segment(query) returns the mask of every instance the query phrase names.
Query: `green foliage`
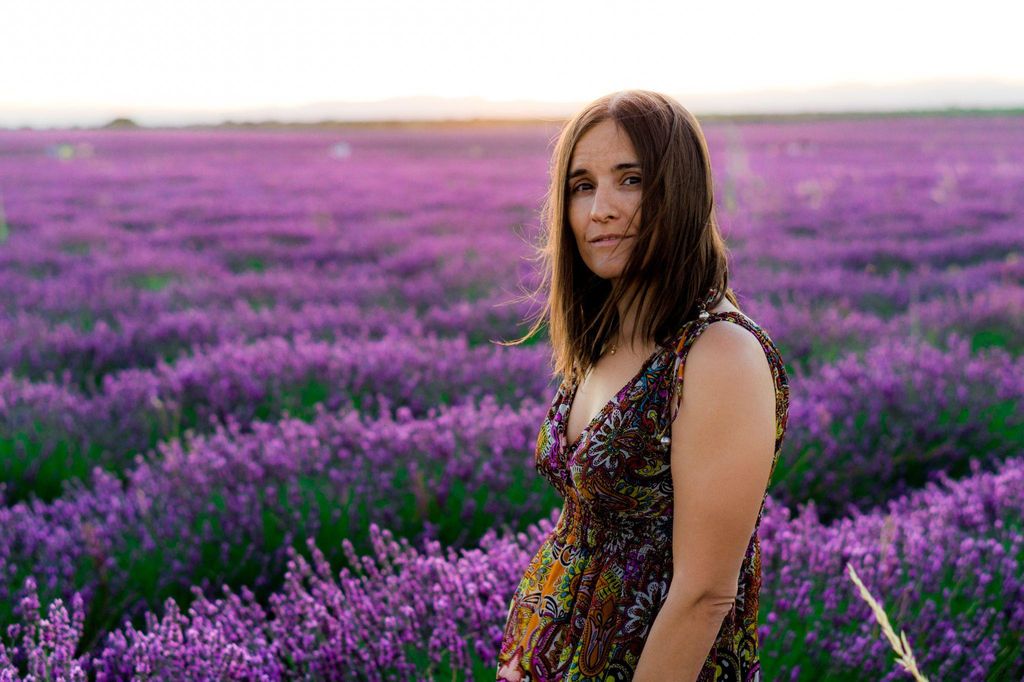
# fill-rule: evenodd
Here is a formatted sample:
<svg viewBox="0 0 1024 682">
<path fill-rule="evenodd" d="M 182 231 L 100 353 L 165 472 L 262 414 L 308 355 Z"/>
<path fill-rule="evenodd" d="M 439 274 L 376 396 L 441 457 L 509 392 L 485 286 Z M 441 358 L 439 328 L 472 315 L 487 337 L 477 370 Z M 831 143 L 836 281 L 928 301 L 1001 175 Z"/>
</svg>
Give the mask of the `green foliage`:
<svg viewBox="0 0 1024 682">
<path fill-rule="evenodd" d="M 102 457 L 102 448 L 94 443 L 88 444 L 83 451 L 80 445 L 65 438 L 51 439 L 47 435 L 51 429 L 35 419 L 31 429 L 15 431 L 0 437 L 0 480 L 6 481 L 5 496 L 8 505 L 34 496 L 42 500 L 52 500 L 63 494 L 65 482 L 74 479 L 88 481 L 92 468 Z"/>
<path fill-rule="evenodd" d="M 1024 352 L 1024 339 L 1021 339 L 1008 333 L 1005 327 L 998 327 L 994 326 L 975 330 L 971 337 L 971 349 L 975 352 L 987 348 L 995 347 L 1002 348 L 1013 354 Z"/>
<path fill-rule="evenodd" d="M 146 273 L 127 277 L 127 282 L 132 287 L 149 291 L 159 291 L 167 287 L 176 277 L 170 274 Z"/>
<path fill-rule="evenodd" d="M 253 256 L 245 256 L 243 257 L 237 257 L 229 259 L 227 266 L 233 273 L 239 273 L 248 271 L 257 272 L 262 272 L 266 270 L 266 265 L 263 259 Z"/>
</svg>

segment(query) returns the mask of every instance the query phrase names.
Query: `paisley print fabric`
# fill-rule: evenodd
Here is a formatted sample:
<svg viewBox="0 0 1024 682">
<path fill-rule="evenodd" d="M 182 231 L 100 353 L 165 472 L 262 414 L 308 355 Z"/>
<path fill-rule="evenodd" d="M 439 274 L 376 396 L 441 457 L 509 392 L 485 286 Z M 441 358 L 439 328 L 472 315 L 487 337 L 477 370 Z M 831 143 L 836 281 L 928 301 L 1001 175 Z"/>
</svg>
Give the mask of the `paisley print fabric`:
<svg viewBox="0 0 1024 682">
<path fill-rule="evenodd" d="M 689 349 L 701 332 L 714 322 L 727 321 L 743 326 L 758 338 L 770 363 L 776 391 L 776 441 L 771 473 L 777 463 L 788 418 L 789 386 L 782 358 L 768 334 L 742 312 L 709 313 L 706 309 L 717 295 L 713 288 L 701 303 L 698 316 L 685 324 L 670 344 L 658 348 L 637 373 L 586 426 L 574 444 L 567 443 L 566 422 L 577 387 L 561 383 L 538 435 L 534 466 L 565 500 L 558 522 L 530 562 L 510 602 L 498 662 L 497 679 L 521 682 L 630 681 L 654 620 L 666 597 L 671 578 L 673 488 L 670 467 L 670 433 L 681 395 L 684 362 Z M 697 682 L 761 680 L 757 630 L 761 567 L 758 532 L 764 505 L 764 497 L 740 572 L 735 606 L 724 620 Z"/>
</svg>

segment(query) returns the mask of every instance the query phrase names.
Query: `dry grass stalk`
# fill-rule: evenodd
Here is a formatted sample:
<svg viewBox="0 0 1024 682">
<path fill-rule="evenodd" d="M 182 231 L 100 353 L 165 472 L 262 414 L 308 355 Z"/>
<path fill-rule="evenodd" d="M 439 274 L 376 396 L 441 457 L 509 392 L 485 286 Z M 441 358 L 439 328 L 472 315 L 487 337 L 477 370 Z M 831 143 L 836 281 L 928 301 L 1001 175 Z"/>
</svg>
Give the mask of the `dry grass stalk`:
<svg viewBox="0 0 1024 682">
<path fill-rule="evenodd" d="M 878 622 L 898 657 L 897 662 L 919 682 L 928 682 L 928 678 L 924 677 L 918 670 L 914 656 L 906 637 L 905 633 L 902 629 L 898 638 L 895 633 L 883 608 L 872 596 L 860 579 L 852 565 L 847 561 L 847 572 L 858 588 L 861 596 L 870 606 Z"/>
</svg>

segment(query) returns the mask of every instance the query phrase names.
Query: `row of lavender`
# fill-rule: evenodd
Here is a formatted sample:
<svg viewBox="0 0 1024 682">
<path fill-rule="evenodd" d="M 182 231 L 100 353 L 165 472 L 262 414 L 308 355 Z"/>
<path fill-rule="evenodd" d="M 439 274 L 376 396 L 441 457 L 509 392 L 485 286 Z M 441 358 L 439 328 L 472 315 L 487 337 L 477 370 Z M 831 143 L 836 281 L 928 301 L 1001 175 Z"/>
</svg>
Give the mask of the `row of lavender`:
<svg viewBox="0 0 1024 682">
<path fill-rule="evenodd" d="M 0 320 L 0 367 L 37 380 L 66 373 L 84 390 L 94 392 L 104 376 L 125 368 L 154 367 L 159 359 L 171 361 L 183 354 L 194 354 L 194 347 L 277 337 L 290 338 L 304 333 L 321 340 L 368 339 L 397 334 L 419 337 L 426 335 L 465 336 L 472 345 L 518 336 L 522 323 L 534 310 L 534 304 L 509 297 L 490 297 L 471 302 L 461 301 L 423 308 L 367 306 L 356 303 L 276 301 L 260 309 L 236 300 L 235 308 L 190 307 L 182 310 L 158 310 L 151 315 L 121 316 L 114 327 L 102 319 L 89 329 L 80 329 L 66 322 L 52 324 L 41 315 L 23 312 Z M 904 310 L 887 316 L 841 304 L 822 309 L 795 304 L 775 305 L 763 299 L 743 300 L 744 311 L 777 335 L 788 364 L 807 367 L 827 360 L 845 350 L 868 347 L 876 338 L 922 334 L 940 337 L 949 329 L 978 339 L 976 345 L 999 345 L 1017 352 L 1024 349 L 1024 285 L 1016 282 L 990 284 L 958 294 L 955 290 L 906 304 L 887 297 L 888 306 Z M 833 301 L 834 296 L 817 288 L 817 276 L 809 274 L 800 295 Z M 310 279 L 310 290 L 324 294 L 323 283 Z M 884 293 L 867 289 L 859 295 L 878 299 Z"/>
<path fill-rule="evenodd" d="M 136 240 L 120 243 L 117 235 L 94 235 L 114 254 L 84 252 L 66 256 L 70 265 L 44 268 L 36 262 L 38 248 L 58 249 L 61 242 L 20 230 L 12 233 L 0 282 L 13 296 L 4 302 L 7 314 L 24 318 L 11 332 L 63 321 L 75 328 L 105 321 L 113 328 L 145 322 L 168 312 L 198 309 L 225 312 L 242 302 L 258 308 L 278 305 L 337 304 L 402 306 L 422 310 L 448 302 L 487 294 L 499 282 L 511 288 L 526 251 L 526 240 L 508 231 L 484 237 L 468 234 L 434 234 L 406 221 L 382 233 L 402 242 L 399 252 L 379 254 L 377 260 L 365 262 L 337 262 L 311 266 L 277 263 L 263 271 L 236 273 L 216 264 L 202 268 L 203 256 L 182 247 L 158 246 Z M 936 296 L 968 293 L 994 283 L 1020 282 L 1024 267 L 1020 254 L 1019 233 L 1015 224 L 973 229 L 967 235 L 980 245 L 965 246 L 960 239 L 933 238 L 934 244 L 908 234 L 890 247 L 908 260 L 920 255 L 920 261 L 904 268 L 877 266 L 857 243 L 829 247 L 808 238 L 783 238 L 790 250 L 775 260 L 754 245 L 734 254 L 733 273 L 738 290 L 750 289 L 766 299 L 826 300 L 858 307 L 873 306 L 889 312 Z M 849 262 L 822 260 L 820 254 L 838 248 L 848 249 Z M 14 248 L 23 241 L 31 241 L 31 250 Z M 234 251 L 226 247 L 218 257 L 234 257 Z M 298 247 L 277 246 L 285 255 Z M 479 221 L 463 215 L 462 219 L 479 227 Z"/>
<path fill-rule="evenodd" d="M 300 335 L 294 339 L 269 338 L 247 343 L 231 343 L 149 370 L 127 370 L 105 377 L 101 392 L 90 397 L 66 385 L 28 382 L 6 373 L 1 378 L 3 409 L 0 424 L 9 441 L 0 445 L 8 500 L 57 496 L 64 481 L 84 477 L 97 465 L 117 473 L 132 463 L 133 458 L 161 442 L 178 439 L 190 429 L 203 432 L 231 417 L 246 428 L 254 419 L 276 419 L 285 413 L 308 418 L 319 405 L 330 411 L 353 408 L 369 414 L 400 406 L 418 416 L 434 407 L 476 400 L 488 395 L 513 406 L 528 397 L 536 399 L 554 388 L 550 372 L 544 369 L 550 351 L 538 346 L 510 351 L 480 346 L 470 348 L 464 339 L 411 338 L 403 334 L 366 342 L 318 342 Z"/>
<path fill-rule="evenodd" d="M 94 639 L 127 616 L 136 618 L 171 597 L 187 600 L 191 585 L 242 584 L 262 594 L 280 584 L 288 549 L 312 537 L 336 566 L 344 563 L 340 542 L 347 539 L 359 552 L 371 550 L 365 529 L 373 522 L 413 541 L 418 548 L 435 539 L 454 549 L 472 545 L 494 526 L 518 532 L 561 502 L 532 469 L 533 444 L 546 404 L 531 398 L 499 402 L 489 393 L 480 400 L 418 414 L 403 406 L 395 419 L 387 408 L 371 419 L 368 411 L 334 410 L 318 402 L 312 420 L 243 421 L 228 413 L 228 427 L 215 426 L 209 435 L 187 431 L 183 440 L 171 439 L 124 471 L 124 481 L 97 467 L 87 485 L 76 483 L 53 502 L 20 502 L 0 509 L 0 604 L 14 603 L 25 578 L 33 575 L 46 602 L 80 592 L 89 617 L 85 631 Z M 942 475 L 962 476 L 972 466 L 994 467 L 1007 458 L 1024 454 L 1024 359 L 995 348 L 973 353 L 965 340 L 951 335 L 944 351 L 920 341 L 882 343 L 863 356 L 851 354 L 811 375 L 794 374 L 785 462 L 772 484 L 775 502 L 795 507 L 812 500 L 825 521 L 872 506 Z M 495 385 L 504 377 L 538 371 L 545 358 L 538 353 L 527 368 L 525 351 L 482 354 L 477 350 L 475 363 Z M 392 393 L 377 396 L 383 405 L 416 402 L 396 384 Z M 449 375 L 448 385 L 468 390 L 474 383 Z M 14 622 L 18 616 L 0 605 L 0 624 Z M 74 414 L 75 404 L 51 405 L 56 413 Z"/>
<path fill-rule="evenodd" d="M 479 548 L 458 552 L 435 543 L 419 551 L 371 523 L 372 555 L 358 557 L 347 539 L 341 542 L 355 569 L 336 572 L 311 542 L 312 563 L 291 551 L 284 585 L 262 606 L 250 589 L 225 590 L 219 599 L 194 589 L 196 599 L 185 614 L 169 599 L 161 616 L 149 614 L 141 630 L 128 625 L 111 633 L 93 655 L 76 656 L 85 620 L 83 600 L 77 597 L 42 608 L 30 580 L 18 607 L 21 622 L 12 630 L 13 648 L 0 651 L 0 677 L 18 678 L 18 663 L 40 679 L 84 679 L 89 670 L 100 680 L 145 679 L 448 679 L 490 679 L 511 594 L 531 555 L 558 521 L 555 514 L 519 534 L 487 534 Z M 1024 515 L 1024 458 L 1013 458 L 994 472 L 979 473 L 957 482 L 947 479 L 888 503 L 886 509 L 852 516 L 830 526 L 820 522 L 812 502 L 795 517 L 769 497 L 762 523 L 764 585 L 762 591 L 761 659 L 766 678 L 862 680 L 865 675 L 887 682 L 905 677 L 891 665 L 889 648 L 844 570 L 849 561 L 884 604 L 898 613 L 898 624 L 911 641 L 920 668 L 936 679 L 1009 680 L 1024 676 Z"/>
</svg>

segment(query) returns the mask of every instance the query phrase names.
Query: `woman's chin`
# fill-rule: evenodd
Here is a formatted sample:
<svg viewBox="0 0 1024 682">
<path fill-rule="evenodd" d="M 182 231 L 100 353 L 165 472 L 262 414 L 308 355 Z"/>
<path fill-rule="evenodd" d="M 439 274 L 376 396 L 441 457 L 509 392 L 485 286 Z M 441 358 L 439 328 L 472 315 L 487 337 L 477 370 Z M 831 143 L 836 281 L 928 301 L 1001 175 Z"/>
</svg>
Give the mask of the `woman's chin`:
<svg viewBox="0 0 1024 682">
<path fill-rule="evenodd" d="M 614 262 L 609 263 L 605 262 L 600 263 L 597 263 L 590 267 L 591 270 L 594 274 L 603 279 L 610 280 L 616 279 L 621 275 L 622 269 L 622 263 Z"/>
<path fill-rule="evenodd" d="M 596 271 L 595 274 L 602 279 L 610 281 L 616 281 L 620 275 L 620 271 L 616 270 L 614 271 Z"/>
</svg>

